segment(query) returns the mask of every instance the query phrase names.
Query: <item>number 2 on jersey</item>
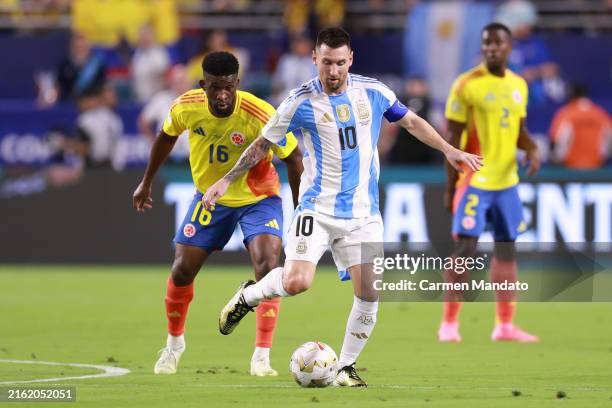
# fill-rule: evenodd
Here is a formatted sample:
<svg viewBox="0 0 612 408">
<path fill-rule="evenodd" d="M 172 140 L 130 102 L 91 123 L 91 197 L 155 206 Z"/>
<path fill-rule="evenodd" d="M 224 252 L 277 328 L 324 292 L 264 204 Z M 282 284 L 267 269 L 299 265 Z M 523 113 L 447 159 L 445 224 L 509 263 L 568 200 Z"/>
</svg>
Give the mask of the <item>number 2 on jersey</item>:
<svg viewBox="0 0 612 408">
<path fill-rule="evenodd" d="M 509 125 L 508 121 L 509 113 L 509 109 L 507 108 L 502 108 L 502 116 L 500 122 L 500 126 L 503 128 L 507 128 Z"/>
</svg>

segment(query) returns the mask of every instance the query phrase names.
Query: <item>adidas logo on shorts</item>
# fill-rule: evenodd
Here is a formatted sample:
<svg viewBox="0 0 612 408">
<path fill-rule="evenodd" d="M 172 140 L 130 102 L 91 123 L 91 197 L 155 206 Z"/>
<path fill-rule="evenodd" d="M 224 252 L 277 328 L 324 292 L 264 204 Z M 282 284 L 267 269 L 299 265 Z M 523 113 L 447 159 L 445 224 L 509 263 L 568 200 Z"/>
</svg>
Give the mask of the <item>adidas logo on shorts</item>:
<svg viewBox="0 0 612 408">
<path fill-rule="evenodd" d="M 265 226 L 273 228 L 279 230 L 280 228 L 280 227 L 276 219 L 272 219 L 272 220 L 265 224 Z"/>
</svg>

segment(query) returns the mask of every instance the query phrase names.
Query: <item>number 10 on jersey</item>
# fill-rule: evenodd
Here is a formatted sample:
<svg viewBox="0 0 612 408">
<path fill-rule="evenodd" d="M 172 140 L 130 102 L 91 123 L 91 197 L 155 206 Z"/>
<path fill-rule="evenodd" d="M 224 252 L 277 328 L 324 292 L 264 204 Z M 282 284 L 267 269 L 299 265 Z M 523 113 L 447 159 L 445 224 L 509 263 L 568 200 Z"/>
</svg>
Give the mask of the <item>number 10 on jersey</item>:
<svg viewBox="0 0 612 408">
<path fill-rule="evenodd" d="M 346 127 L 338 129 L 339 133 L 339 138 L 341 150 L 345 150 L 346 148 L 350 149 L 354 149 L 357 145 L 357 140 L 355 127 L 351 126 Z"/>
</svg>

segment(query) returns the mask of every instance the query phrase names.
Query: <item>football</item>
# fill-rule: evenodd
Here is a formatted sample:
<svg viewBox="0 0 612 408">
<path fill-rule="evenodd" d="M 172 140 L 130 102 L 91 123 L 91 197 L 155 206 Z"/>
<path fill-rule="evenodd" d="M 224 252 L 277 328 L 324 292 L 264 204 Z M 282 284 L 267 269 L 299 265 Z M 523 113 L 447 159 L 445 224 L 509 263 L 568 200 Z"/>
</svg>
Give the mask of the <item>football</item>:
<svg viewBox="0 0 612 408">
<path fill-rule="evenodd" d="M 321 388 L 332 384 L 335 379 L 338 369 L 338 361 L 335 351 L 329 346 L 321 342 L 313 342 L 312 341 L 303 344 L 296 349 L 291 357 L 290 366 L 290 370 L 295 380 L 300 386 L 310 388 L 317 387 Z"/>
</svg>

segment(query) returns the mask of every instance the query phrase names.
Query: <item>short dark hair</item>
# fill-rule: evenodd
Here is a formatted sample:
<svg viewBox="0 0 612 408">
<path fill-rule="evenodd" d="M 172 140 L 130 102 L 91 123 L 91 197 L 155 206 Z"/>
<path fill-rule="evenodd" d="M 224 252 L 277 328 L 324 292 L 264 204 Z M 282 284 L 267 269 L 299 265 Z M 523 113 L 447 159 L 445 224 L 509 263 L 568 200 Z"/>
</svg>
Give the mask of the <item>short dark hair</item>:
<svg viewBox="0 0 612 408">
<path fill-rule="evenodd" d="M 239 70 L 239 63 L 236 57 L 228 52 L 222 51 L 220 52 L 213 52 L 206 55 L 202 63 L 202 68 L 204 73 L 216 76 L 224 76 L 237 74 Z"/>
<path fill-rule="evenodd" d="M 350 49 L 351 47 L 349 34 L 341 28 L 337 27 L 330 27 L 322 29 L 318 34 L 316 41 L 316 48 L 320 47 L 323 44 L 325 44 L 332 48 L 339 48 L 345 45 Z"/>
<path fill-rule="evenodd" d="M 584 97 L 588 97 L 589 91 L 585 84 L 579 83 L 573 83 L 570 87 L 570 99 L 575 99 Z"/>
<path fill-rule="evenodd" d="M 501 30 L 505 32 L 511 40 L 512 38 L 512 34 L 510 29 L 505 25 L 501 23 L 497 22 L 493 22 L 488 24 L 482 29 L 482 34 L 486 31 L 490 31 Z"/>
</svg>

